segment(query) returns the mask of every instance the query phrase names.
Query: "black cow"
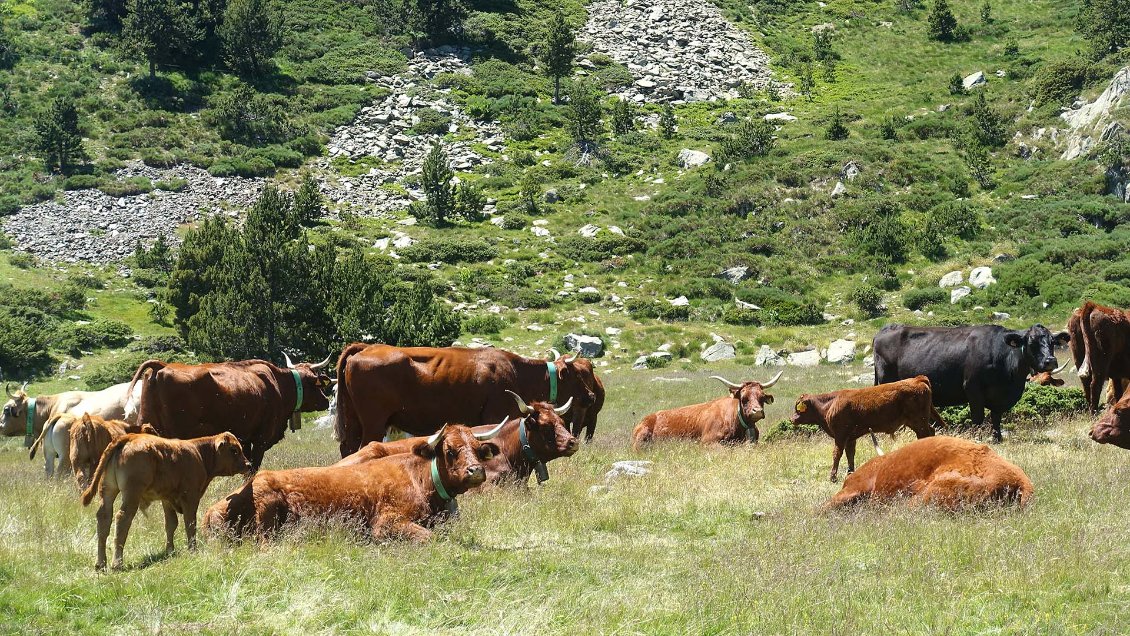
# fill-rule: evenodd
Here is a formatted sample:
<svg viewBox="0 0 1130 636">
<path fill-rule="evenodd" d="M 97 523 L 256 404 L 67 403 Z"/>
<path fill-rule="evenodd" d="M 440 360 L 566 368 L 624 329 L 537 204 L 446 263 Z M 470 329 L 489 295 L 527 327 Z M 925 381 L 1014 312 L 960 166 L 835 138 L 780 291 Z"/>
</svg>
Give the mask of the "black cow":
<svg viewBox="0 0 1130 636">
<path fill-rule="evenodd" d="M 1044 326 L 1038 324 L 1024 331 L 1012 331 L 996 325 L 953 327 L 913 327 L 901 325 L 887 325 L 873 339 L 875 384 L 887 383 L 922 375 L 929 376 L 933 392 L 933 404 L 937 407 L 969 404 L 971 418 L 975 427 L 983 426 L 985 408 L 989 408 L 994 442 L 1002 441 L 1000 423 L 1002 415 L 1019 401 L 1029 374 L 1054 370 L 1059 365 L 1054 353 L 1054 345 L 1067 343 L 1071 338 L 1066 331 L 1054 335 Z"/>
</svg>

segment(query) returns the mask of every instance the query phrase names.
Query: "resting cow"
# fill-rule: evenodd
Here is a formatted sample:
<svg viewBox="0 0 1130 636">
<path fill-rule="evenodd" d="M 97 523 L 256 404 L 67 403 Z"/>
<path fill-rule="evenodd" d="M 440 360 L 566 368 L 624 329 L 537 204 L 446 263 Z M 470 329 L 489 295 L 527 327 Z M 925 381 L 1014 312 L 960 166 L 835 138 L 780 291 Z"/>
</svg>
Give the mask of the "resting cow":
<svg viewBox="0 0 1130 636">
<path fill-rule="evenodd" d="M 572 399 L 570 418 L 574 436 L 585 428 L 587 439 L 591 439 L 604 398 L 603 386 L 596 377 L 591 361 L 575 356 L 562 358 L 555 352 L 552 361 L 524 357 L 497 349 L 397 347 L 356 343 L 344 348 L 338 362 L 338 402 L 334 433 L 342 457 L 350 455 L 368 442 L 382 440 L 388 428 L 392 426 L 411 435 L 429 435 L 450 421 L 471 425 L 490 424 L 518 414 L 515 405 L 502 391 L 511 390 L 527 399 L 559 404 Z"/>
<path fill-rule="evenodd" d="M 1079 377 L 1092 414 L 1098 413 L 1102 390 L 1107 380 L 1112 380 L 1108 402 L 1113 404 L 1121 398 L 1130 375 L 1130 316 L 1122 310 L 1098 305 L 1088 302 L 1073 313 L 1068 325 L 1069 331 L 1073 328 L 1082 334 L 1081 342 L 1072 347 L 1077 364 Z"/>
<path fill-rule="evenodd" d="M 830 475 L 831 482 L 836 480 L 841 456 L 846 449 L 849 475 L 853 472 L 857 438 L 870 433 L 877 452 L 883 454 L 874 433 L 881 432 L 893 435 L 900 428 L 904 426 L 913 430 L 919 439 L 935 435 L 931 422 L 944 426 L 944 422 L 931 403 L 931 382 L 925 375 L 906 380 L 857 389 L 846 389 L 818 395 L 804 394 L 797 399 L 792 418 L 793 424 L 817 424 L 834 440 L 833 463 Z"/>
<path fill-rule="evenodd" d="M 1036 374 L 1030 375 L 1027 380 L 1030 383 L 1042 386 L 1063 387 L 1066 381 L 1058 376 L 1068 367 L 1069 362 L 1065 362 L 1062 366 L 1052 371 L 1041 372 Z"/>
<path fill-rule="evenodd" d="M 730 395 L 713 401 L 660 411 L 646 416 L 633 430 L 633 448 L 638 451 L 643 444 L 662 438 L 680 438 L 697 440 L 704 444 L 732 443 L 746 441 L 756 442 L 759 438 L 759 431 L 755 423 L 765 418 L 764 406 L 773 402 L 773 397 L 763 390 L 774 386 L 784 372 L 779 372 L 773 379 L 763 384 L 755 381 L 748 381 L 740 384 L 732 382 L 720 376 L 710 376 L 728 387 Z"/>
<path fill-rule="evenodd" d="M 338 518 L 362 523 L 376 541 L 396 536 L 423 542 L 432 535 L 428 527 L 453 510 L 456 496 L 484 482 L 486 475 L 483 463 L 498 453 L 498 447 L 489 441 L 502 425 L 481 434 L 461 425 L 446 425 L 422 443 L 414 446 L 413 451 L 351 465 L 258 472 L 242 486 L 208 509 L 204 518 L 205 529 L 212 534 L 239 537 L 250 534 L 263 538 L 272 537 L 283 525 L 309 518 Z"/>
<path fill-rule="evenodd" d="M 1023 331 L 1012 331 L 996 325 L 956 327 L 913 327 L 901 325 L 887 325 L 873 338 L 875 383 L 882 384 L 924 375 L 929 377 L 933 393 L 933 404 L 938 407 L 968 404 L 973 425 L 979 429 L 984 423 L 985 409 L 989 410 L 993 442 L 1002 441 L 1001 417 L 1020 400 L 1028 375 L 1055 369 L 1058 365 L 1053 346 L 1067 342 L 1071 339 L 1067 331 L 1053 335 L 1040 324 Z"/>
<path fill-rule="evenodd" d="M 148 424 L 136 425 L 120 420 L 107 420 L 96 415 L 84 414 L 81 418 L 74 418 L 70 426 L 69 453 L 70 464 L 80 491 L 85 490 L 89 485 L 103 452 L 113 439 L 128 433 L 147 433 L 156 435 L 156 431 Z"/>
<path fill-rule="evenodd" d="M 20 389 L 14 392 L 6 385 L 9 400 L 3 408 L 3 423 L 2 434 L 8 436 L 25 435 L 26 444 L 30 446 L 35 438 L 40 435 L 46 422 L 59 415 L 68 413 L 78 416 L 87 413 L 109 419 L 126 420 L 132 422 L 136 420 L 135 413 L 127 413 L 130 383 L 121 383 L 99 391 L 69 391 L 53 395 L 43 395 L 32 397 L 26 393 L 26 382 Z"/>
<path fill-rule="evenodd" d="M 333 381 L 321 371 L 329 362 L 329 358 L 318 364 L 292 364 L 287 357 L 287 368 L 283 369 L 261 360 L 191 365 L 150 360 L 142 363 L 134 374 L 132 383 L 144 385 L 139 407 L 138 420 L 151 424 L 163 437 L 190 438 L 230 431 L 239 439 L 255 468 L 260 467 L 265 452 L 284 437 L 288 419 L 293 429 L 299 427 L 301 413 L 328 409 L 328 399 L 324 392 L 330 389 Z"/>
<path fill-rule="evenodd" d="M 567 413 L 571 406 L 569 402 L 559 408 L 545 402 L 537 402 L 527 405 L 517 394 L 507 391 L 518 405 L 519 417 L 504 419 L 497 434 L 491 441 L 500 449 L 491 459 L 482 461 L 487 475 L 484 485 L 508 482 L 526 484 L 531 474 L 536 474 L 539 484 L 549 479 L 546 464 L 554 459 L 573 455 L 578 450 L 578 443 L 561 416 Z M 425 442 L 422 436 L 388 442 L 370 442 L 358 451 L 337 462 L 333 466 L 351 466 L 396 454 L 414 452 L 415 448 Z M 471 428 L 476 433 L 487 432 L 494 427 L 488 425 Z"/>
<path fill-rule="evenodd" d="M 165 554 L 171 553 L 179 514 L 183 515 L 189 550 L 196 548 L 196 521 L 200 500 L 213 478 L 250 472 L 251 466 L 234 434 L 226 433 L 187 440 L 168 439 L 146 434 L 125 434 L 111 441 L 103 453 L 90 485 L 82 494 L 83 506 L 89 505 L 97 491 L 101 497 L 101 504 L 97 512 L 98 552 L 96 568 L 104 569 L 106 565 L 106 541 L 109 534 L 114 503 L 121 492 L 123 501 L 116 519 L 115 554 L 112 567 L 119 570 L 122 566 L 122 553 L 134 517 L 139 506 L 161 500 L 164 511 L 166 536 Z"/>
<path fill-rule="evenodd" d="M 938 436 L 915 441 L 884 456 L 874 457 L 845 479 L 843 489 L 825 504 L 825 509 L 841 508 L 867 501 L 886 501 L 905 496 L 914 504 L 925 504 L 953 510 L 993 503 L 1016 503 L 1023 507 L 1033 494 L 1033 485 L 1023 470 L 1000 457 L 989 446 L 954 437 Z"/>
<path fill-rule="evenodd" d="M 1108 406 L 1106 410 L 1093 426 L 1090 435 L 1092 440 L 1101 444 L 1109 444 L 1130 450 L 1130 393 L 1125 393 L 1118 401 Z"/>
</svg>

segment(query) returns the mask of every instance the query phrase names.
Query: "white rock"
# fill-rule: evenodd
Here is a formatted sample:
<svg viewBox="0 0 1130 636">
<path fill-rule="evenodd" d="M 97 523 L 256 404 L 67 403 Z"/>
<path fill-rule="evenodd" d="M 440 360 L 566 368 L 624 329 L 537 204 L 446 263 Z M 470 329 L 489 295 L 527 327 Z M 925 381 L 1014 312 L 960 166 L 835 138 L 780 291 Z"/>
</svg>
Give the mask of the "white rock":
<svg viewBox="0 0 1130 636">
<path fill-rule="evenodd" d="M 962 284 L 964 277 L 962 271 L 956 270 L 948 273 L 941 278 L 938 285 L 943 288 L 956 286 Z"/>
<path fill-rule="evenodd" d="M 614 336 L 620 334 L 622 330 L 620 328 L 612 327 L 607 327 L 604 332 L 608 335 Z"/>
<path fill-rule="evenodd" d="M 603 353 L 604 349 L 604 342 L 598 337 L 571 333 L 564 337 L 564 343 L 569 350 L 579 352 L 583 357 L 590 358 L 597 357 Z"/>
<path fill-rule="evenodd" d="M 832 198 L 837 198 L 846 194 L 847 190 L 845 186 L 842 181 L 837 181 L 830 195 Z"/>
<path fill-rule="evenodd" d="M 855 359 L 856 344 L 853 340 L 838 339 L 830 344 L 827 350 L 826 357 L 827 361 L 834 364 L 846 364 Z"/>
<path fill-rule="evenodd" d="M 1009 320 L 1012 316 L 1006 312 L 992 312 L 991 317 L 992 321 L 1002 321 Z"/>
<path fill-rule="evenodd" d="M 700 358 L 704 361 L 708 362 L 712 362 L 720 360 L 729 359 L 736 357 L 736 349 L 732 344 L 724 342 L 717 342 L 707 348 L 700 354 Z"/>
<path fill-rule="evenodd" d="M 593 238 L 601 231 L 600 227 L 593 224 L 587 224 L 578 230 L 578 234 L 586 238 Z"/>
<path fill-rule="evenodd" d="M 779 113 L 773 113 L 767 114 L 762 118 L 766 121 L 779 121 L 788 122 L 797 121 L 797 117 L 791 115 L 787 112 L 781 112 Z"/>
<path fill-rule="evenodd" d="M 963 78 L 963 86 L 966 91 L 976 87 L 986 84 L 987 80 L 983 71 L 978 71 Z"/>
<path fill-rule="evenodd" d="M 710 161 L 710 156 L 703 152 L 684 148 L 679 153 L 676 162 L 680 167 L 687 168 L 691 168 L 700 166 Z"/>
<path fill-rule="evenodd" d="M 951 304 L 955 304 L 972 293 L 972 289 L 966 286 L 962 286 L 955 289 L 951 290 Z"/>
<path fill-rule="evenodd" d="M 687 306 L 690 304 L 689 299 L 685 296 L 680 296 L 674 299 L 669 299 L 668 301 L 670 305 L 678 307 L 681 306 Z"/>
<path fill-rule="evenodd" d="M 815 367 L 819 365 L 821 360 L 821 356 L 819 350 L 813 350 L 790 353 L 787 358 L 787 362 L 790 366 L 807 367 Z"/>
<path fill-rule="evenodd" d="M 984 266 L 973 269 L 970 274 L 968 282 L 974 287 L 978 289 L 983 289 L 997 282 L 990 267 Z"/>
<path fill-rule="evenodd" d="M 783 366 L 787 363 L 779 354 L 767 345 L 762 345 L 755 356 L 755 366 Z"/>
</svg>

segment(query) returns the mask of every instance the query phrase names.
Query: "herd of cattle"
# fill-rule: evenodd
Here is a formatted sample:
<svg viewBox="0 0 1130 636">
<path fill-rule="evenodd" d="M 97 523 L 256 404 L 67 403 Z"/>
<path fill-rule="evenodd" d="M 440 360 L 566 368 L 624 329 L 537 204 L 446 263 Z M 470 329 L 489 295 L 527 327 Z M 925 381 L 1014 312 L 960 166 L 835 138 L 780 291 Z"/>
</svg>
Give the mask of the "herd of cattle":
<svg viewBox="0 0 1130 636">
<path fill-rule="evenodd" d="M 121 568 L 123 548 L 136 510 L 158 500 L 164 509 L 168 551 L 181 515 L 190 548 L 194 547 L 200 501 L 213 477 L 247 473 L 247 481 L 204 513 L 204 529 L 219 536 L 270 538 L 285 525 L 309 518 L 342 518 L 365 526 L 374 538 L 427 539 L 431 526 L 454 512 L 456 496 L 492 484 L 548 480 L 547 462 L 576 453 L 581 432 L 591 441 L 606 395 L 590 360 L 556 353 L 548 360 L 528 358 L 497 349 L 397 347 L 357 343 L 347 346 L 338 357 L 335 380 L 327 372 L 330 358 L 316 364 L 286 362 L 285 369 L 263 360 L 190 365 L 151 360 L 141 364 L 130 381 L 99 391 L 30 396 L 25 387 L 11 392 L 3 411 L 3 435 L 24 435 L 32 457 L 42 448 L 47 475 L 73 473 L 86 506 L 99 494 L 97 567 L 104 568 L 114 505 L 119 496 L 113 567 Z M 1110 406 L 1090 432 L 1094 441 L 1130 447 L 1130 393 L 1123 395 L 1130 372 L 1130 315 L 1089 302 L 1072 314 L 1067 330 L 1054 335 L 1040 324 L 1020 332 L 993 325 L 948 328 L 887 325 L 874 338 L 875 386 L 798 397 L 793 406 L 792 423 L 817 425 L 834 440 L 832 482 L 846 450 L 849 477 L 827 508 L 898 496 L 951 509 L 994 502 L 1026 503 L 1033 486 L 1022 470 L 979 443 L 933 435 L 945 423 L 935 407 L 968 404 L 974 424 L 981 425 L 988 408 L 993 441 L 1001 441 L 1001 416 L 1017 403 L 1027 382 L 1063 385 L 1054 346 L 1068 343 L 1092 413 L 1097 413 L 1103 385 L 1111 379 Z M 661 438 L 685 438 L 710 444 L 755 441 L 780 372 L 769 381 L 736 383 L 716 375 L 729 394 L 714 401 L 648 414 L 632 431 L 634 450 Z M 332 395 L 336 394 L 335 434 L 342 459 L 331 466 L 259 471 L 265 452 L 301 423 L 301 414 L 329 409 Z M 884 456 L 875 435 L 909 427 L 920 439 Z M 869 434 L 878 455 L 855 472 L 855 441 Z M 383 442 L 390 426 L 416 437 Z"/>
</svg>

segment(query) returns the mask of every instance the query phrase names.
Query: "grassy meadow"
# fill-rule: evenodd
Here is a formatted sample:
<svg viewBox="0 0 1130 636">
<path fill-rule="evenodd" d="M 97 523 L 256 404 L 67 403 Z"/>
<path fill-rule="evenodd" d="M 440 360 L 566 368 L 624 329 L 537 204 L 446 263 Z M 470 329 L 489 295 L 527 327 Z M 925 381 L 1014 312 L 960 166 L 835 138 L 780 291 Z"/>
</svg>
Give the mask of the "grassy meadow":
<svg viewBox="0 0 1130 636">
<path fill-rule="evenodd" d="M 997 451 L 1026 470 L 1036 485 L 1035 503 L 1023 512 L 1009 509 L 961 515 L 891 506 L 825 515 L 815 509 L 838 488 L 826 480 L 832 442 L 821 435 L 731 448 L 706 448 L 684 443 L 660 444 L 636 455 L 629 450 L 629 431 L 646 411 L 719 397 L 723 389 L 707 376 L 745 377 L 749 368 L 721 365 L 709 371 L 607 372 L 608 399 L 595 440 L 572 458 L 550 464 L 551 480 L 543 486 L 461 497 L 461 517 L 445 526 L 426 545 L 374 544 L 345 527 L 301 526 L 272 544 L 233 546 L 209 540 L 188 554 L 181 531 L 176 555 L 164 560 L 162 515 L 137 516 L 126 550 L 126 572 L 95 573 L 95 508 L 81 508 L 72 482 L 45 483 L 40 463 L 29 463 L 17 437 L 0 445 L 0 633 L 320 634 L 325 633 L 437 634 L 792 634 L 796 633 L 1031 634 L 1113 634 L 1125 631 L 1124 599 L 1130 588 L 1130 547 L 1123 537 L 1126 503 L 1130 498 L 1130 454 L 1089 442 L 1083 415 L 1015 431 Z M 797 394 L 843 387 L 866 368 L 787 369 L 768 410 L 770 423 L 785 418 Z M 307 427 L 268 452 L 267 469 L 330 463 L 337 455 L 328 430 Z M 616 479 L 605 493 L 589 494 L 615 460 L 651 459 L 653 471 L 645 477 Z M 238 484 L 235 477 L 215 481 L 204 503 L 210 504 Z M 872 456 L 870 443 L 859 443 L 860 463 Z M 910 442 L 906 432 L 894 444 Z"/>
</svg>

